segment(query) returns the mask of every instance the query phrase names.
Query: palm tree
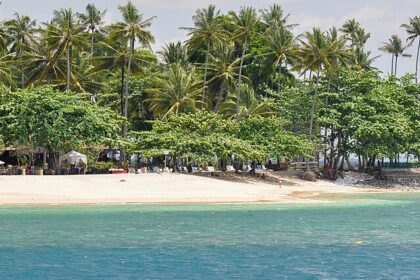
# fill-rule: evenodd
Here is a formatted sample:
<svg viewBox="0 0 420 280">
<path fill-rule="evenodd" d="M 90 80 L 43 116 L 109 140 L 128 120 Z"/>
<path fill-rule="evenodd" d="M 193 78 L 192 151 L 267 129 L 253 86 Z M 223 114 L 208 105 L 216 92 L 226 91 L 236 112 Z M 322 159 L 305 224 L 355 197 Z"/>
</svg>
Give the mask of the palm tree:
<svg viewBox="0 0 420 280">
<path fill-rule="evenodd" d="M 341 33 L 342 32 L 349 37 L 351 37 L 359 28 L 360 30 L 360 26 L 359 22 L 354 19 L 352 19 L 345 21 L 345 22 L 341 28 L 340 29 Z"/>
<path fill-rule="evenodd" d="M 102 11 L 98 10 L 94 4 L 88 4 L 86 8 L 86 13 L 84 14 L 77 13 L 78 16 L 89 31 L 91 34 L 91 55 L 93 55 L 94 50 L 95 34 L 96 32 L 100 32 L 100 27 L 104 24 L 103 19 L 106 13 L 106 10 L 101 12 Z"/>
<path fill-rule="evenodd" d="M 131 72 L 134 73 L 139 72 L 143 66 L 148 65 L 153 61 L 149 56 L 145 56 L 143 52 L 135 51 L 133 54 L 125 42 L 118 41 L 116 42 L 110 42 L 110 44 L 104 42 L 100 42 L 99 45 L 103 50 L 104 55 L 92 58 L 96 61 L 100 61 L 99 69 L 105 69 L 109 70 L 110 75 L 114 75 L 116 71 L 120 74 L 121 86 L 120 100 L 121 110 L 121 114 L 124 115 L 125 113 L 124 98 L 125 94 L 126 77 L 125 73 L 127 70 L 127 66 L 128 60 L 131 54 Z"/>
<path fill-rule="evenodd" d="M 270 116 L 275 115 L 272 100 L 266 99 L 259 100 L 256 95 L 252 87 L 248 85 L 244 84 L 241 85 L 240 98 L 240 107 L 239 114 L 241 118 L 259 116 L 266 117 Z M 231 93 L 227 99 L 221 106 L 220 111 L 221 114 L 228 118 L 237 118 L 237 97 L 235 93 Z"/>
<path fill-rule="evenodd" d="M 274 4 L 267 9 L 261 10 L 261 16 L 262 22 L 266 24 L 267 25 L 269 29 L 284 28 L 288 30 L 292 29 L 298 26 L 298 24 L 289 24 L 288 22 L 290 15 L 291 14 L 284 14 L 284 12 L 281 6 L 277 4 Z"/>
<path fill-rule="evenodd" d="M 384 44 L 379 50 L 392 54 L 392 64 L 391 75 L 397 75 L 397 70 L 398 58 L 401 54 L 402 57 L 411 57 L 411 55 L 404 53 L 408 46 L 403 44 L 401 40 L 398 35 L 392 35 L 388 42 L 384 42 L 383 44 Z M 395 59 L 395 64 L 394 61 L 394 57 Z"/>
<path fill-rule="evenodd" d="M 27 16 L 21 15 L 15 13 L 15 18 L 7 21 L 4 24 L 10 40 L 11 41 L 10 52 L 13 52 L 15 54 L 15 58 L 19 61 L 20 66 L 21 78 L 21 87 L 23 88 L 25 85 L 25 74 L 23 65 L 21 60 L 24 53 L 26 51 L 34 44 L 35 40 L 36 25 L 36 21 L 31 19 Z"/>
<path fill-rule="evenodd" d="M 84 28 L 83 26 L 73 13 L 71 8 L 68 9 L 54 10 L 54 18 L 52 23 L 46 25 L 45 36 L 48 46 L 55 51 L 54 55 L 56 60 L 65 52 L 66 62 L 66 89 L 70 91 L 71 85 L 71 74 L 72 54 L 74 49 L 82 49 L 86 44 L 84 33 L 83 34 Z"/>
<path fill-rule="evenodd" d="M 171 114 L 175 114 L 177 116 L 182 113 L 193 112 L 195 111 L 198 103 L 197 98 L 201 92 L 201 82 L 196 79 L 196 74 L 194 68 L 187 71 L 183 69 L 183 67 L 178 64 L 172 64 L 162 73 L 155 78 L 155 86 L 146 90 L 149 96 L 145 103 L 148 104 L 150 109 L 154 116 L 159 117 L 165 117 Z"/>
<path fill-rule="evenodd" d="M 230 14 L 235 32 L 233 39 L 237 38 L 242 40 L 242 52 L 240 65 L 239 70 L 238 82 L 237 89 L 237 119 L 239 119 L 240 107 L 241 82 L 242 76 L 242 72 L 244 64 L 244 60 L 246 52 L 250 38 L 256 31 L 256 27 L 259 22 L 259 18 L 254 8 L 250 7 L 242 7 L 237 15 L 235 12 L 230 12 Z"/>
<path fill-rule="evenodd" d="M 229 89 L 233 86 L 235 81 L 238 77 L 238 70 L 240 62 L 240 58 L 235 58 L 235 49 L 231 46 L 227 45 L 223 45 L 216 48 L 214 54 L 210 54 L 208 68 L 210 75 L 209 84 L 215 83 L 218 88 L 218 93 L 216 99 L 216 103 L 214 107 L 214 111 L 218 111 L 227 91 L 226 88 Z"/>
<path fill-rule="evenodd" d="M 163 61 L 163 62 L 167 64 L 171 64 L 178 63 L 183 66 L 187 66 L 188 62 L 188 55 L 186 46 L 182 44 L 182 43 L 178 41 L 177 43 L 169 43 L 164 45 L 161 51 L 158 52 L 158 53 Z"/>
<path fill-rule="evenodd" d="M 4 51 L 7 50 L 8 45 L 10 40 L 9 35 L 6 30 L 6 27 L 4 26 L 4 22 L 0 22 L 0 51 Z"/>
<path fill-rule="evenodd" d="M 416 60 L 416 83 L 418 83 L 418 69 L 420 50 L 420 16 L 415 16 L 417 17 L 411 18 L 410 17 L 409 24 L 404 24 L 400 26 L 404 28 L 405 28 L 409 36 L 407 39 L 408 42 L 409 40 L 411 45 L 418 37 L 418 42 Z"/>
<path fill-rule="evenodd" d="M 328 37 L 318 28 L 314 28 L 311 32 L 306 32 L 305 35 L 306 41 L 301 40 L 302 46 L 299 51 L 299 55 L 301 59 L 300 64 L 297 66 L 305 71 L 309 70 L 312 71 L 316 71 L 316 85 L 312 100 L 310 122 L 309 135 L 312 139 L 313 131 L 316 100 L 319 87 L 320 72 L 324 69 L 330 66 L 329 57 Z"/>
<path fill-rule="evenodd" d="M 353 47 L 358 48 L 363 48 L 365 45 L 367 41 L 371 36 L 371 34 L 366 32 L 363 28 L 358 28 L 356 31 L 351 34 L 350 39 Z"/>
<path fill-rule="evenodd" d="M 154 38 L 152 34 L 148 29 L 151 25 L 154 17 L 144 20 L 144 15 L 140 13 L 133 3 L 130 1 L 124 6 L 118 6 L 123 18 L 123 22 L 119 22 L 112 27 L 111 38 L 115 40 L 123 40 L 124 42 L 128 42 L 129 48 L 129 54 L 127 63 L 127 67 L 124 90 L 124 117 L 128 118 L 128 101 L 129 83 L 129 79 L 132 69 L 132 62 L 135 50 L 135 45 L 136 41 L 143 47 L 151 48 L 150 44 L 154 43 Z M 123 136 L 125 139 L 127 135 L 127 127 L 124 123 Z"/>
<path fill-rule="evenodd" d="M 277 70 L 278 92 L 280 92 L 281 88 L 281 71 L 283 63 L 288 64 L 292 63 L 296 57 L 297 53 L 297 45 L 294 37 L 292 33 L 284 28 L 280 27 L 275 29 L 270 29 L 264 33 L 263 37 L 266 47 L 266 51 L 264 54 L 265 60 L 264 64 L 268 67 L 273 67 Z"/>
<path fill-rule="evenodd" d="M 13 54 L 6 53 L 5 51 L 1 51 L 0 54 L 0 86 L 3 86 L 8 85 L 12 83 L 12 78 L 10 66 L 13 59 Z"/>
<path fill-rule="evenodd" d="M 34 84 L 37 85 L 57 83 L 61 83 L 61 81 L 66 81 L 66 63 L 64 59 L 55 56 L 55 52 L 48 47 L 44 42 L 42 38 L 41 41 L 36 43 L 31 50 L 32 51 L 26 53 L 23 57 L 26 65 L 25 70 L 29 73 L 28 78 L 27 84 L 30 85 Z"/>
<path fill-rule="evenodd" d="M 327 60 L 325 62 L 325 67 L 329 75 L 330 79 L 338 75 L 338 71 L 340 66 L 346 66 L 350 63 L 353 56 L 353 50 L 346 45 L 346 38 L 338 35 L 338 30 L 334 27 L 327 32 L 326 36 L 326 40 L 328 52 Z"/>
<path fill-rule="evenodd" d="M 186 43 L 193 49 L 198 47 L 203 43 L 207 45 L 206 50 L 206 55 L 204 67 L 203 87 L 202 92 L 202 101 L 204 102 L 206 95 L 208 64 L 209 57 L 211 48 L 218 44 L 221 44 L 228 39 L 227 38 L 226 32 L 220 23 L 219 16 L 220 18 L 220 10 L 216 10 L 215 5 L 209 5 L 207 9 L 198 9 L 193 17 L 194 27 L 187 27 L 181 28 L 189 31 L 188 36 L 192 36 Z"/>
<path fill-rule="evenodd" d="M 354 55 L 352 59 L 352 65 L 353 69 L 358 70 L 373 70 L 378 68 L 376 68 L 372 66 L 373 62 L 380 56 L 371 57 L 371 52 L 369 51 L 365 52 L 364 50 L 360 48 L 356 48 L 354 52 Z"/>
</svg>

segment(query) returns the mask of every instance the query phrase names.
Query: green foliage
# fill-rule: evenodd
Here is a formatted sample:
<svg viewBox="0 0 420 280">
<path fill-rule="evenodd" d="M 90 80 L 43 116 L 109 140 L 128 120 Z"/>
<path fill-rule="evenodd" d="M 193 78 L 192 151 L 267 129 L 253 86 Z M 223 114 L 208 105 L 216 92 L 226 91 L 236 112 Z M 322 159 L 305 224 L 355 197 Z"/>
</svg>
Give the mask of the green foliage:
<svg viewBox="0 0 420 280">
<path fill-rule="evenodd" d="M 161 157 L 164 149 L 169 150 L 171 156 L 175 156 L 189 160 L 195 160 L 201 162 L 213 162 L 217 159 L 226 159 L 234 155 L 237 159 L 248 160 L 262 160 L 269 157 L 277 157 L 287 159 L 307 154 L 311 146 L 305 139 L 293 135 L 282 130 L 280 120 L 273 118 L 266 119 L 261 117 L 244 119 L 239 122 L 223 119 L 220 115 L 203 111 L 199 111 L 193 114 L 182 114 L 177 117 L 171 116 L 163 120 L 154 121 L 152 131 L 132 133 L 136 140 L 132 145 L 131 150 L 148 157 Z"/>
<path fill-rule="evenodd" d="M 118 133 L 122 119 L 110 110 L 98 106 L 90 102 L 88 96 L 79 94 L 74 94 L 69 92 L 65 93 L 54 90 L 49 87 L 41 87 L 15 92 L 1 92 L 0 99 L 1 108 L 0 113 L 0 134 L 4 136 L 4 141 L 9 144 L 26 144 L 32 147 L 43 147 L 57 151 L 66 151 L 94 145 L 112 144 L 118 137 Z"/>
</svg>

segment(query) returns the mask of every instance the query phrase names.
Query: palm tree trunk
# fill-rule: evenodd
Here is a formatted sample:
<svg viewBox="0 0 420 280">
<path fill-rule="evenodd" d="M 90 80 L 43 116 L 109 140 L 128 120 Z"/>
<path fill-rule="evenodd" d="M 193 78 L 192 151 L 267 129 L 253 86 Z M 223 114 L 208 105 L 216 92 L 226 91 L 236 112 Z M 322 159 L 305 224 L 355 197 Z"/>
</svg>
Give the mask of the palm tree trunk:
<svg viewBox="0 0 420 280">
<path fill-rule="evenodd" d="M 310 138 L 312 138 L 314 122 L 315 109 L 316 103 L 316 99 L 318 91 L 319 83 L 320 70 L 318 67 L 316 81 L 316 86 L 313 97 L 312 101 L 311 110 L 310 123 L 309 134 Z"/>
<path fill-rule="evenodd" d="M 397 67 L 398 59 L 398 55 L 395 55 L 395 68 L 394 75 L 397 76 Z"/>
<path fill-rule="evenodd" d="M 281 73 L 282 61 L 280 61 L 278 67 L 278 93 L 280 93 L 281 89 Z"/>
<path fill-rule="evenodd" d="M 25 86 L 25 76 L 23 68 L 21 70 L 21 88 L 23 89 Z"/>
<path fill-rule="evenodd" d="M 392 54 L 392 58 L 391 71 L 391 75 L 395 74 L 394 73 L 394 54 Z"/>
<path fill-rule="evenodd" d="M 121 114 L 123 117 L 124 113 L 124 99 L 125 81 L 125 63 L 124 63 L 121 68 L 121 93 L 120 98 Z"/>
<path fill-rule="evenodd" d="M 207 48 L 206 53 L 205 66 L 205 70 L 203 83 L 203 87 L 202 102 L 203 102 L 202 106 L 204 107 L 204 102 L 206 94 L 207 75 L 208 71 L 208 64 L 210 48 L 210 40 L 208 40 Z"/>
<path fill-rule="evenodd" d="M 245 52 L 246 54 L 247 42 L 248 38 L 249 37 L 245 36 L 242 53 L 239 71 L 238 81 L 237 96 L 237 106 L 236 119 L 239 120 L 240 108 L 240 96 L 241 88 L 242 72 L 244 60 Z"/>
<path fill-rule="evenodd" d="M 416 61 L 416 83 L 418 83 L 418 66 L 419 62 L 420 48 L 420 37 L 419 35 L 417 52 Z"/>
<path fill-rule="evenodd" d="M 215 111 L 216 113 L 219 109 L 221 105 L 224 95 L 224 87 L 226 80 L 223 80 L 221 84 L 219 93 L 215 107 Z"/>
<path fill-rule="evenodd" d="M 313 129 L 314 123 L 314 117 L 315 113 L 316 99 L 318 91 L 319 84 L 320 68 L 321 67 L 318 67 L 316 81 L 316 86 L 313 97 L 312 101 L 311 110 L 310 120 L 309 135 L 310 139 L 312 140 Z M 308 171 L 310 170 L 309 165 L 309 157 L 306 161 L 306 170 Z"/>
<path fill-rule="evenodd" d="M 67 68 L 67 74 L 66 89 L 69 90 L 70 90 L 70 83 L 71 71 L 70 66 L 71 68 L 70 61 L 70 47 L 68 47 L 66 52 Z"/>
<path fill-rule="evenodd" d="M 134 39 L 132 38 L 130 42 L 130 54 L 128 58 L 128 64 L 127 75 L 125 83 L 124 96 L 124 117 L 127 118 L 128 118 L 128 98 L 129 86 L 129 82 L 130 74 L 131 70 L 132 56 L 134 52 Z M 123 133 L 123 137 L 126 138 L 127 136 L 127 130 L 128 132 L 127 124 L 124 124 Z"/>
<path fill-rule="evenodd" d="M 94 50 L 94 42 L 95 36 L 93 28 L 91 31 L 92 31 L 91 38 L 91 56 L 93 56 Z"/>
</svg>

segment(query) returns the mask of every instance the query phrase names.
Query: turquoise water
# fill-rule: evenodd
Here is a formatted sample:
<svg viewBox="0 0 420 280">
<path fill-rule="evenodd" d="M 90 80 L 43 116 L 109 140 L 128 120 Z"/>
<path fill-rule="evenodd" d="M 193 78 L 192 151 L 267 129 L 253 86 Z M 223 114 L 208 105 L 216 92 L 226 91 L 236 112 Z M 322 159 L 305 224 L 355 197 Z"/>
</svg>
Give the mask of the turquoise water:
<svg viewBox="0 0 420 280">
<path fill-rule="evenodd" d="M 420 194 L 369 195 L 325 197 L 339 202 L 319 205 L 157 205 L 145 206 L 137 205 L 101 206 L 0 207 L 0 279 L 420 279 Z"/>
</svg>

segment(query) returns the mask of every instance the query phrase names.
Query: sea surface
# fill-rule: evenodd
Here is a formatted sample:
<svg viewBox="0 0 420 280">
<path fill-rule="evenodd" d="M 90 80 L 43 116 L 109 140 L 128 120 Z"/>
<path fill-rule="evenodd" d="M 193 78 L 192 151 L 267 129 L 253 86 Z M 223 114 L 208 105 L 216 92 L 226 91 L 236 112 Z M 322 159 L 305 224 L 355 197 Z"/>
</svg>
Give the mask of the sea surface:
<svg viewBox="0 0 420 280">
<path fill-rule="evenodd" d="M 163 205 L 77 206 L 0 206 L 0 279 L 231 279 L 420 279 L 420 194 L 407 193 L 403 194 L 383 194 L 327 196 L 322 199 L 336 201 L 331 203 L 294 205 Z"/>
</svg>

